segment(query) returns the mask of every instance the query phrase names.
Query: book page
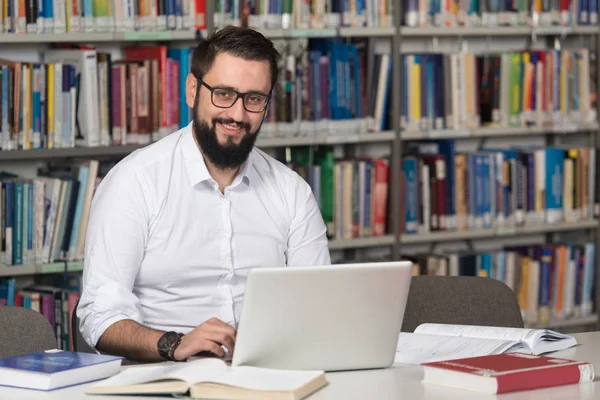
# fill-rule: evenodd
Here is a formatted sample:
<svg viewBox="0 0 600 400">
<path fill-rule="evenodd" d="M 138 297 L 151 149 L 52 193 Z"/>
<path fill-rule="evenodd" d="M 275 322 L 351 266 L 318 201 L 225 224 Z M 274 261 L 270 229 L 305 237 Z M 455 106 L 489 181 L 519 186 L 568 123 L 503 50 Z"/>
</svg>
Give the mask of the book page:
<svg viewBox="0 0 600 400">
<path fill-rule="evenodd" d="M 437 335 L 443 335 L 459 337 L 483 338 L 520 341 L 527 345 L 531 353 L 536 354 L 540 354 L 565 349 L 573 346 L 577 344 L 576 339 L 571 336 L 563 334 L 551 330 L 499 327 L 439 324 L 427 323 L 419 326 L 414 333 L 423 333 Z"/>
<path fill-rule="evenodd" d="M 223 361 L 218 359 L 207 358 L 184 363 L 168 363 L 151 366 L 128 367 L 119 373 L 94 385 L 96 387 L 112 387 L 133 385 L 146 383 L 168 379 L 175 379 L 184 381 L 190 384 L 211 378 L 214 374 L 218 374 L 227 367 Z"/>
<path fill-rule="evenodd" d="M 519 341 L 446 336 L 431 334 L 403 333 L 400 334 L 395 357 L 395 363 L 416 364 L 421 364 L 427 362 L 431 362 L 496 354 L 500 354 L 510 351 L 523 351 L 522 346 Z"/>
<path fill-rule="evenodd" d="M 203 381 L 233 386 L 248 389 L 262 391 L 292 391 L 306 384 L 324 374 L 324 371 L 284 370 L 270 369 L 247 366 L 226 367 L 221 373 Z"/>
<path fill-rule="evenodd" d="M 482 338 L 517 341 L 523 341 L 528 344 L 532 349 L 537 339 L 544 332 L 540 330 L 502 327 L 479 326 L 444 324 L 425 323 L 417 327 L 414 333 L 422 333 L 436 335 L 442 335 L 460 337 Z"/>
</svg>

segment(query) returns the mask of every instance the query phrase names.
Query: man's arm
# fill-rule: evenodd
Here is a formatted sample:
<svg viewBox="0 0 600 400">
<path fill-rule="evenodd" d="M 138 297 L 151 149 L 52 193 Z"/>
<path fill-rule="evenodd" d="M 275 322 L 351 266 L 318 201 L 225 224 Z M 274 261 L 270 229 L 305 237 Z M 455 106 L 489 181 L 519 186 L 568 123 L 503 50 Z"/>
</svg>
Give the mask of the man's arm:
<svg viewBox="0 0 600 400">
<path fill-rule="evenodd" d="M 288 239 L 288 245 L 286 253 L 287 263 L 288 266 L 302 266 L 327 265 L 331 263 L 328 245 L 328 240 L 326 235 L 327 231 L 322 215 L 312 191 L 307 182 L 298 175 L 296 180 L 290 180 L 293 186 L 289 189 L 294 197 L 294 213 L 291 224 Z"/>
<path fill-rule="evenodd" d="M 95 193 L 90 212 L 86 234 L 82 293 L 77 312 L 79 319 L 79 328 L 84 338 L 89 345 L 109 354 L 122 355 L 135 355 L 137 359 L 156 359 L 158 355 L 156 347 L 150 349 L 152 343 L 156 344 L 158 333 L 142 327 L 143 317 L 137 296 L 132 292 L 144 255 L 148 234 L 149 219 L 151 204 L 149 196 L 144 190 L 145 185 L 132 166 L 115 166 L 103 180 Z"/>
<path fill-rule="evenodd" d="M 100 338 L 96 347 L 99 351 L 115 355 L 119 355 L 131 360 L 142 362 L 165 361 L 159 354 L 157 345 L 160 338 L 165 332 L 148 328 L 143 326 L 132 320 L 120 320 L 107 328 Z"/>
</svg>

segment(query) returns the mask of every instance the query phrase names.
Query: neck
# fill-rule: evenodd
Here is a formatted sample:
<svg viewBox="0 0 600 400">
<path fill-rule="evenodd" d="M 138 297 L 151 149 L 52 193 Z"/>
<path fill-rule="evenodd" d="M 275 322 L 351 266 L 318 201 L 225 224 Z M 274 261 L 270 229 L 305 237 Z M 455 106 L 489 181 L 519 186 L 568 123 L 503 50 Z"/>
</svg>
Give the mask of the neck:
<svg viewBox="0 0 600 400">
<path fill-rule="evenodd" d="M 231 169 L 223 169 L 217 167 L 213 164 L 204 156 L 205 163 L 209 172 L 213 179 L 217 182 L 219 186 L 219 190 L 223 193 L 225 188 L 229 186 L 232 183 L 240 169 L 240 167 L 235 168 Z"/>
</svg>

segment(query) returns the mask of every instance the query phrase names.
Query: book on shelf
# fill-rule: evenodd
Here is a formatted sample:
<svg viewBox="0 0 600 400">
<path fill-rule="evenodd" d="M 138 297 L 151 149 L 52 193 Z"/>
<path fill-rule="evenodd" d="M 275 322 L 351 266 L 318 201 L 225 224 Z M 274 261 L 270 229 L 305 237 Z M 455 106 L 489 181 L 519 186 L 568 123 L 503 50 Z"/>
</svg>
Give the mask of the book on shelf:
<svg viewBox="0 0 600 400">
<path fill-rule="evenodd" d="M 49 391 L 107 378 L 118 373 L 121 368 L 122 357 L 118 357 L 106 355 L 56 350 L 39 352 L 0 359 L 0 386 L 6 386 L 45 391 Z"/>
<path fill-rule="evenodd" d="M 118 374 L 95 384 L 86 390 L 87 394 L 184 395 L 188 394 L 192 398 L 233 399 L 303 399 L 328 384 L 324 371 L 302 371 L 267 369 L 249 366 L 232 366 L 218 358 L 200 358 L 181 363 L 151 366 L 129 367 Z"/>
<path fill-rule="evenodd" d="M 562 49 L 497 52 L 491 49 L 485 53 L 474 53 L 466 51 L 455 53 L 419 53 L 402 55 L 402 107 L 400 125 L 405 131 L 458 130 L 469 130 L 485 127 L 495 128 L 542 127 L 558 132 L 575 130 L 578 124 L 583 125 L 597 122 L 595 103 L 596 93 L 591 70 L 596 54 L 587 48 Z M 410 132 L 405 132 L 406 137 L 410 137 Z"/>
<path fill-rule="evenodd" d="M 93 196 L 101 178 L 99 174 L 99 162 L 95 160 L 87 160 L 61 168 L 57 166 L 48 171 L 40 169 L 38 177 L 26 178 L 6 173 L 0 175 L 0 251 L 4 265 L 22 265 L 51 263 L 57 260 L 79 260 L 83 259 L 85 233 Z"/>
<path fill-rule="evenodd" d="M 40 62 L 18 60 L 0 60 L 0 106 L 3 118 L 0 122 L 0 147 L 4 150 L 27 150 L 45 148 L 89 147 L 134 144 L 149 144 L 189 124 L 192 114 L 185 97 L 185 87 L 194 47 L 153 45 L 149 46 L 125 46 L 122 60 L 108 52 L 84 46 L 40 51 Z M 299 54 L 287 47 L 280 49 L 282 56 L 279 79 L 274 88 L 260 138 L 330 136 L 343 137 L 385 129 L 388 125 L 391 59 L 388 55 L 375 55 L 374 64 L 381 72 L 367 79 L 366 51 L 364 45 L 344 43 L 340 40 L 311 39 L 305 52 Z"/>
<path fill-rule="evenodd" d="M 595 368 L 592 363 L 585 361 L 578 361 L 554 357 L 519 354 L 502 354 L 443 361 L 423 364 L 424 377 L 422 382 L 426 384 L 433 384 L 493 394 L 498 394 L 575 384 L 583 384 L 594 381 L 595 375 Z"/>
<path fill-rule="evenodd" d="M 506 148 L 482 148 L 475 151 L 457 151 L 453 140 L 443 139 L 411 140 L 406 145 L 402 161 L 403 215 L 402 232 L 408 234 L 420 234 L 435 231 L 462 231 L 478 229 L 494 229 L 501 232 L 524 226 L 564 223 L 574 223 L 595 219 L 600 197 L 595 178 L 598 161 L 595 147 L 568 145 L 557 147 L 511 145 Z"/>
<path fill-rule="evenodd" d="M 450 1 L 430 0 L 421 1 L 415 0 L 403 0 L 402 24 L 411 27 L 510 27 L 525 26 L 546 27 L 553 26 L 598 25 L 598 2 L 592 1 L 567 0 L 555 1 L 511 2 L 476 0 L 467 2 L 455 0 Z"/>
<path fill-rule="evenodd" d="M 173 0 L 139 1 L 114 0 L 97 2 L 87 1 L 64 1 L 52 0 L 36 2 L 28 2 L 23 0 L 13 1 L 5 0 L 5 6 L 0 7 L 0 33 L 19 34 L 101 33 L 114 32 L 150 32 L 193 31 L 206 29 L 206 0 L 177 1 Z"/>
<path fill-rule="evenodd" d="M 414 263 L 413 275 L 470 276 L 477 276 L 500 280 L 515 292 L 524 322 L 528 324 L 547 324 L 553 322 L 575 320 L 592 316 L 595 308 L 594 304 L 596 253 L 595 244 L 590 242 L 574 243 L 570 242 L 564 243 L 556 243 L 510 246 L 506 246 L 500 250 L 476 252 L 472 251 L 450 252 L 446 254 L 438 254 L 416 255 L 409 258 Z"/>
<path fill-rule="evenodd" d="M 538 355 L 569 348 L 578 344 L 574 337 L 550 330 L 485 326 L 425 323 L 418 326 L 413 333 L 401 332 L 399 337 L 395 359 L 397 363 L 415 364 L 489 355 L 511 353 L 517 353 Z"/>
<path fill-rule="evenodd" d="M 326 146 L 318 150 L 314 156 L 314 163 L 310 164 L 309 148 L 295 148 L 290 151 L 290 156 L 286 161 L 286 165 L 295 171 L 309 183 L 327 227 L 327 233 L 330 238 L 341 240 L 384 235 L 387 231 L 389 213 L 388 208 L 389 186 L 389 160 L 385 158 L 373 158 L 365 157 L 340 159 L 335 157 L 333 149 Z"/>
<path fill-rule="evenodd" d="M 376 28 L 393 27 L 393 13 L 394 1 L 380 0 L 346 3 L 338 1 L 304 0 L 300 1 L 284 0 L 275 0 L 268 2 L 236 1 L 226 0 L 216 2 L 213 17 L 214 25 L 219 28 L 228 25 L 246 26 L 258 29 L 273 29 L 277 30 L 300 29 L 325 29 L 349 27 L 358 28 L 363 27 Z"/>
</svg>

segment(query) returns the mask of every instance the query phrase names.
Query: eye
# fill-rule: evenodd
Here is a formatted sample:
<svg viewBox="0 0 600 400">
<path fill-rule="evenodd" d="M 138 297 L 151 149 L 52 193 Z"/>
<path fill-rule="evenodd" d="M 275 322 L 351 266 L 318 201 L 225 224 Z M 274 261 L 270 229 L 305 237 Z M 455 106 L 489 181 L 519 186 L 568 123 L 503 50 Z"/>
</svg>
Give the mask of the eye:
<svg viewBox="0 0 600 400">
<path fill-rule="evenodd" d="M 266 97 L 259 95 L 249 95 L 246 100 L 252 104 L 259 104 L 262 102 L 264 102 L 264 98 Z"/>
<path fill-rule="evenodd" d="M 221 89 L 217 89 L 214 91 L 214 95 L 221 99 L 227 99 L 233 96 L 233 92 L 226 90 Z"/>
</svg>

